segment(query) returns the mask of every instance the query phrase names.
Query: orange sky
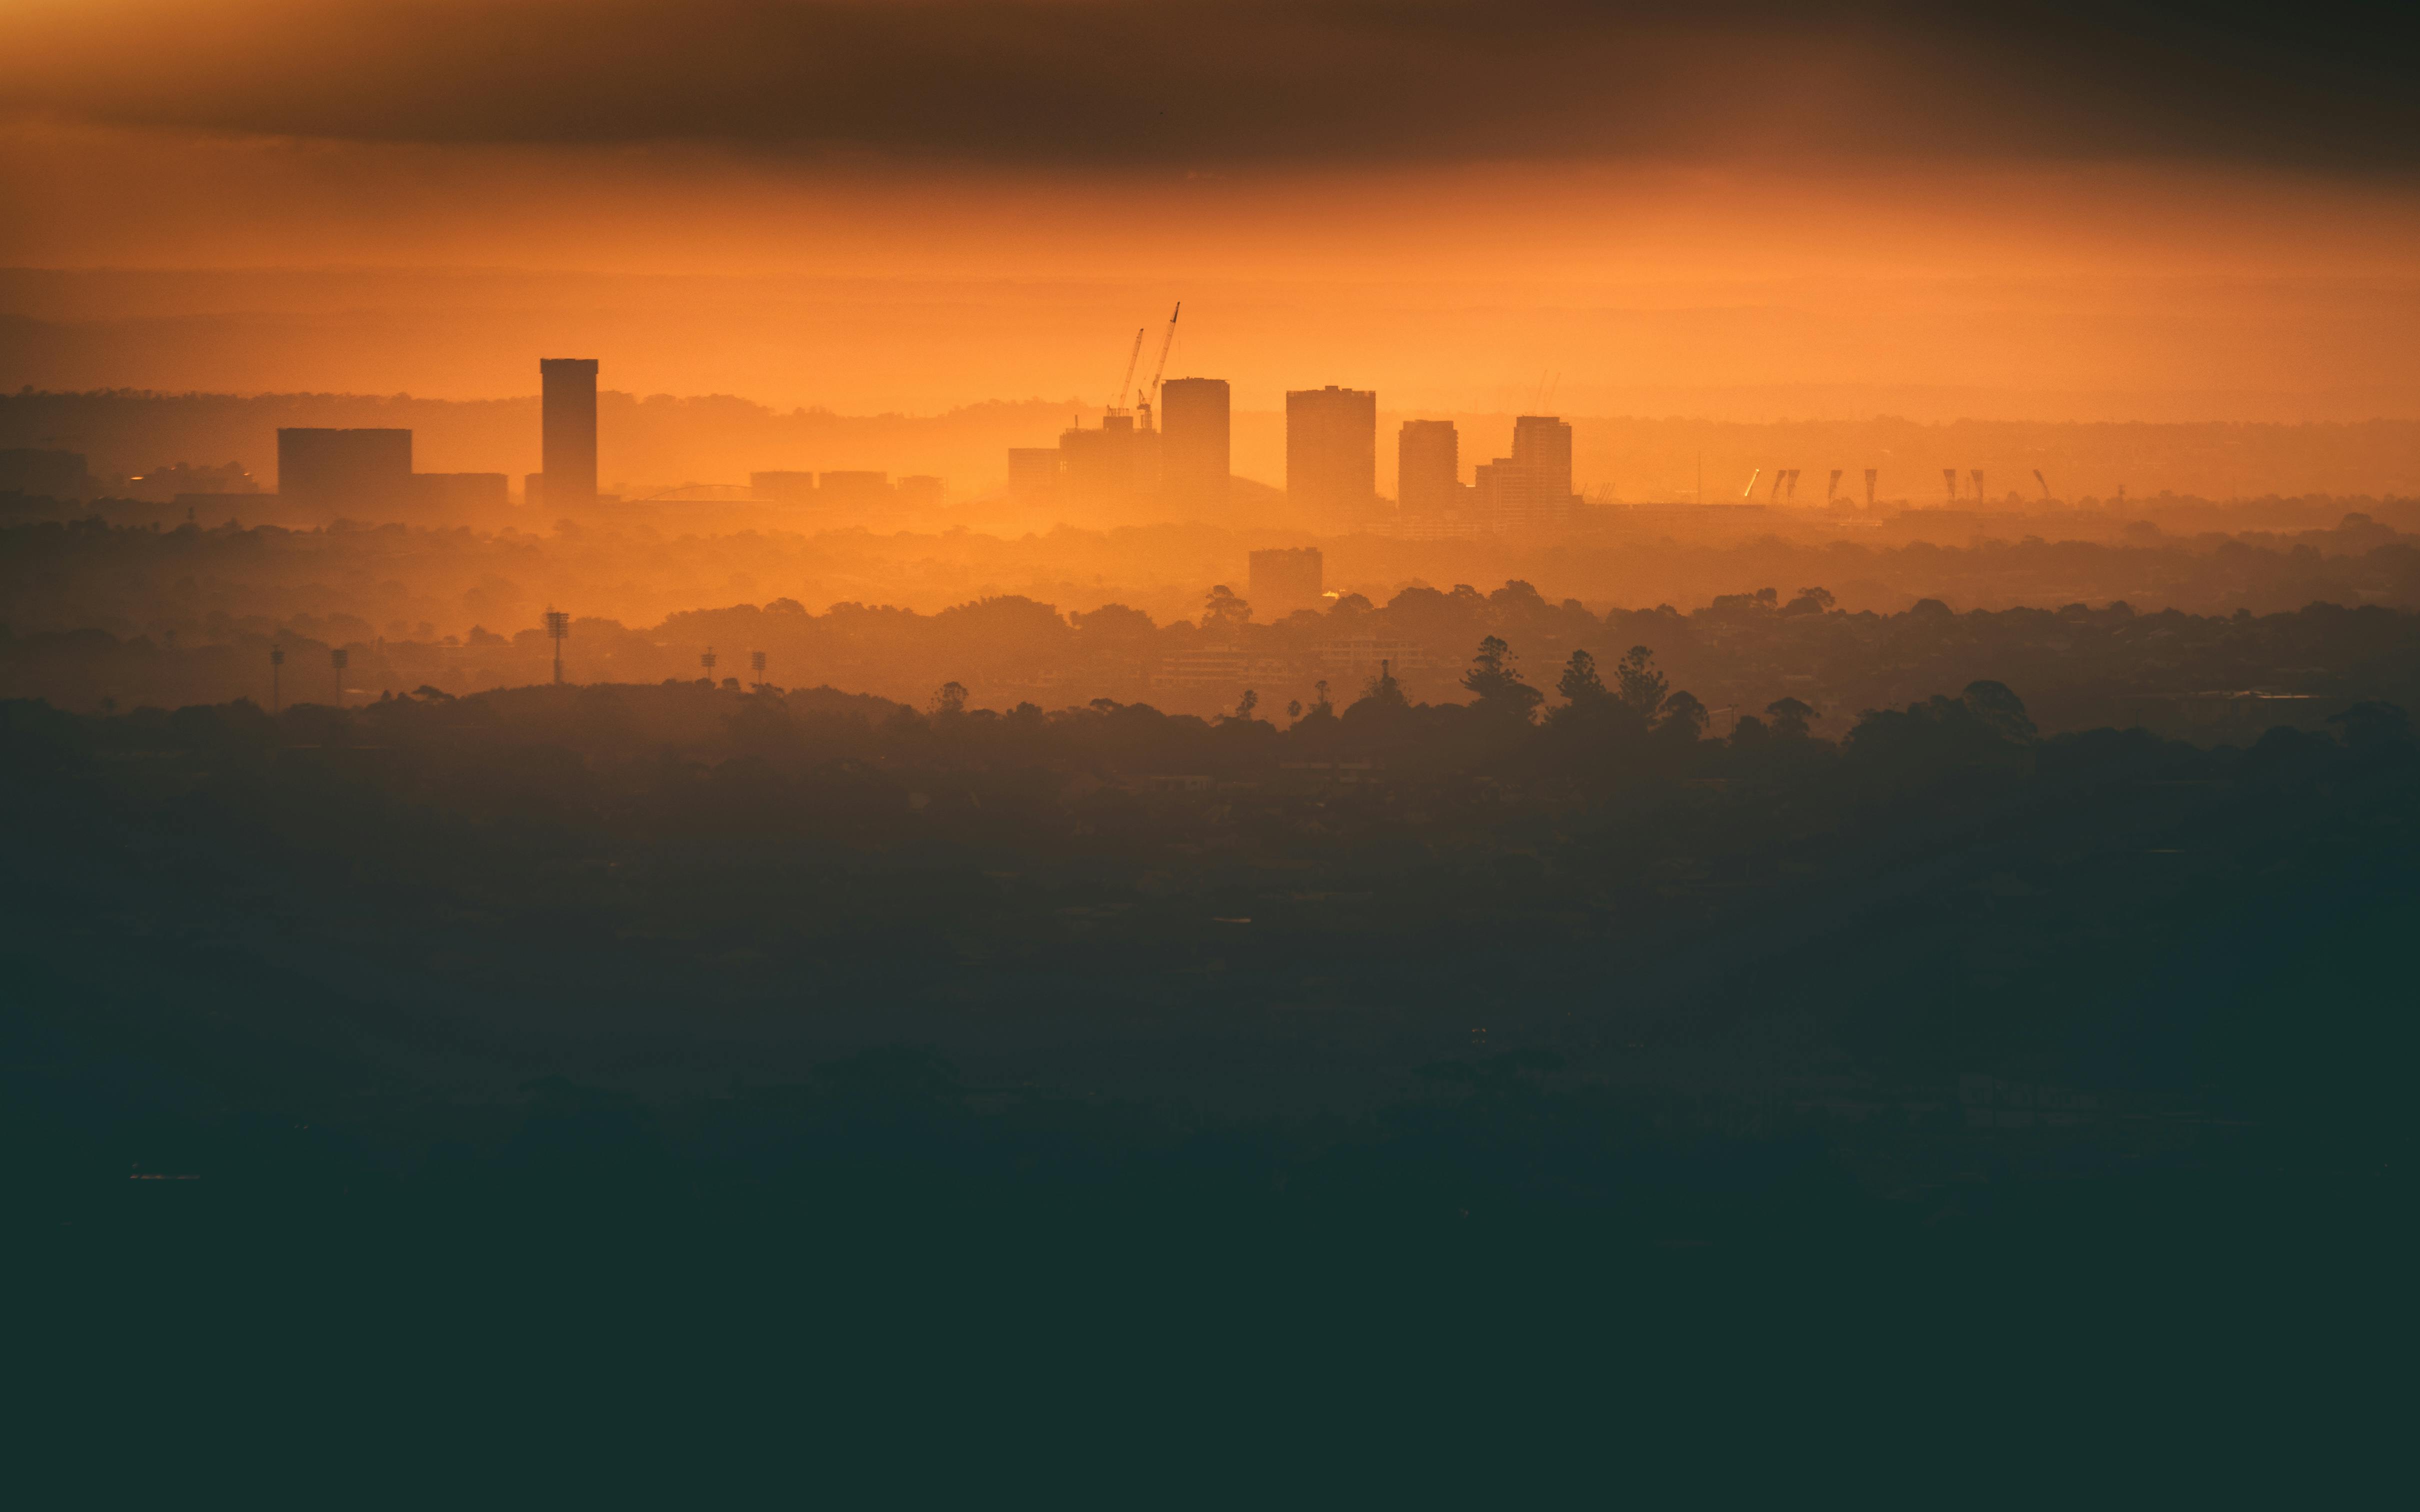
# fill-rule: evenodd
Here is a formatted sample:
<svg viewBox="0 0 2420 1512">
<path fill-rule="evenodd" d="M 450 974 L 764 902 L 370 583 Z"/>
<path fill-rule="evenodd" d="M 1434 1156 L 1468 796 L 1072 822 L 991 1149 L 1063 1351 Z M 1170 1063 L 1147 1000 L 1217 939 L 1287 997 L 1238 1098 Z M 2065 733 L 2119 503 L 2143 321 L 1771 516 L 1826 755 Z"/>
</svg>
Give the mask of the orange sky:
<svg viewBox="0 0 2420 1512">
<path fill-rule="evenodd" d="M 336 9 L 233 0 L 26 0 L 1 17 L 0 268 L 220 270 L 210 278 L 0 280 L 0 380 L 40 385 L 400 391 L 458 397 L 527 392 L 538 347 L 599 355 L 613 386 L 851 409 L 932 409 L 995 397 L 1103 398 L 1133 330 L 1188 301 L 1173 370 L 1231 377 L 1241 407 L 1269 408 L 1288 385 L 1377 386 L 1389 406 L 1765 414 L 1915 412 L 2294 419 L 2420 411 L 2409 357 L 2420 331 L 2420 206 L 2406 165 L 2283 84 L 2243 95 L 2223 48 L 2179 67 L 2201 93 L 2046 85 L 1968 34 L 1900 24 L 1879 9 L 1826 30 L 1761 7 L 1731 35 L 1548 5 L 1367 10 L 1206 4 L 1202 57 L 1171 68 L 1139 54 L 1168 23 L 1121 4 L 702 5 L 683 30 L 644 0 L 404 0 Z M 558 49 L 566 17 L 605 40 Z M 2226 124 L 2270 111 L 2267 136 Z"/>
</svg>

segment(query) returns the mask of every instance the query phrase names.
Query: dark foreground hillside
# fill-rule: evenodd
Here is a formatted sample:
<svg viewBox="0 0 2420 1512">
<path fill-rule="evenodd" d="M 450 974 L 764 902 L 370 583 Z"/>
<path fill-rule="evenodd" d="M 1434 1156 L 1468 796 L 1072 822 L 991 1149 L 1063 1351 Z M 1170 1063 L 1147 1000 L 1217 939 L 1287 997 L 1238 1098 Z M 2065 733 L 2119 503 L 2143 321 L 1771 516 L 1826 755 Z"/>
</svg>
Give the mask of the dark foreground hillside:
<svg viewBox="0 0 2420 1512">
<path fill-rule="evenodd" d="M 777 1227 L 807 1206 L 1091 1215 L 1146 1210 L 1167 1223 L 1573 1227 L 1615 1246 L 1760 1247 L 1814 1229 L 1868 1236 L 2154 1227 L 2178 1204 L 2214 1223 L 2374 1182 L 2403 1137 L 2396 1090 L 2409 1062 L 2408 943 L 2420 911 L 2420 761 L 2400 710 L 2360 704 L 2327 735 L 2279 729 L 2248 748 L 2205 749 L 2114 729 L 2039 740 L 2017 696 L 1994 684 L 1866 717 L 1839 746 L 1813 738 L 1787 702 L 1723 741 L 1642 662 L 1569 669 L 1553 714 L 1482 653 L 1470 705 L 1409 705 L 1387 684 L 1292 723 L 1167 717 L 1142 706 L 915 713 L 871 700 L 682 687 L 546 688 L 269 715 L 245 704 L 94 718 L 7 705 L 7 1094 L 16 1191 L 42 1225 L 414 1205 L 697 1204 Z"/>
<path fill-rule="evenodd" d="M 1139 704 L 995 712 L 707 686 L 542 687 L 268 714 L 245 702 L 96 717 L 2 703 L 0 1137 L 23 1285 L 52 1397 L 147 1426 L 131 1453 L 184 1468 L 192 1413 L 283 1402 L 277 1428 L 320 1445 L 374 1440 L 385 1407 L 444 1404 L 467 1443 L 694 1414 L 757 1447 L 905 1440 L 893 1476 L 1142 1462 L 1129 1489 L 1180 1472 L 1143 1447 L 1206 1412 L 1264 1422 L 1249 1456 L 1181 1473 L 1195 1487 L 1369 1429 L 1568 1454 L 1644 1409 L 1719 1438 L 1737 1411 L 1802 1424 L 1894 1400 L 1890 1431 L 1935 1447 L 2046 1407 L 2085 1443 L 2183 1444 L 2307 1409 L 2360 1434 L 2381 1399 L 2313 1390 L 2376 1348 L 2400 1268 L 2411 949 L 2420 901 L 2420 751 L 2391 704 L 2212 749 L 2110 728 L 2041 739 L 2017 693 L 1991 682 L 1863 718 L 1835 745 L 1787 698 L 1721 739 L 1643 651 L 1608 669 L 1575 656 L 1544 701 L 1492 640 L 1465 677 L 1469 704 L 1415 705 L 1388 679 L 1289 720 L 1171 717 Z M 946 1406 L 999 1429 L 934 1461 L 917 1426 Z M 410 1467 L 360 1446 L 314 1489 L 392 1486 Z M 1500 1497 L 1548 1461 L 1486 1447 L 1473 1493 Z M 371 1366 L 371 1397 L 311 1389 Z M 1715 1457 L 1718 1480 L 1779 1462 Z"/>
</svg>

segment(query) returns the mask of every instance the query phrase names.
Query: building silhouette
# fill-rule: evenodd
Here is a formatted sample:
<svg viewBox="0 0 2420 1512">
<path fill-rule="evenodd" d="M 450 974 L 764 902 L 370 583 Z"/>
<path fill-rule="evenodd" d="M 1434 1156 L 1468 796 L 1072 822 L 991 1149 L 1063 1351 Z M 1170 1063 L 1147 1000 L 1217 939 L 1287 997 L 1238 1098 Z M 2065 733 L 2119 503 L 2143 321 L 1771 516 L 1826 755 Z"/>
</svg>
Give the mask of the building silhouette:
<svg viewBox="0 0 2420 1512">
<path fill-rule="evenodd" d="M 1317 548 L 1257 549 L 1249 553 L 1247 598 L 1260 617 L 1273 622 L 1299 609 L 1319 608 L 1324 599 L 1324 557 Z"/>
<path fill-rule="evenodd" d="M 1475 494 L 1480 516 L 1495 533 L 1531 534 L 1558 532 L 1569 525 L 1574 502 L 1571 425 L 1553 416 L 1517 416 L 1512 455 L 1478 467 Z"/>
<path fill-rule="evenodd" d="M 1174 509 L 1207 518 L 1223 517 L 1227 504 L 1231 466 L 1230 390 L 1224 378 L 1185 378 L 1168 380 L 1161 388 L 1160 471 L 1163 500 Z"/>
<path fill-rule="evenodd" d="M 1483 525 L 1473 504 L 1473 489 L 1459 481 L 1458 432 L 1452 422 L 1435 420 L 1405 421 L 1399 431 L 1398 453 L 1399 510 L 1391 527 L 1393 533 L 1415 539 L 1464 538 L 1482 533 Z"/>
<path fill-rule="evenodd" d="M 813 503 L 816 493 L 816 476 L 812 471 L 765 471 L 751 472 L 751 495 L 757 500 L 791 503 Z"/>
<path fill-rule="evenodd" d="M 411 491 L 411 431 L 402 428 L 280 427 L 277 432 L 278 493 L 283 503 L 306 509 L 399 509 L 410 501 Z"/>
<path fill-rule="evenodd" d="M 1098 429 L 1071 426 L 1060 439 L 1059 493 L 1063 502 L 1078 508 L 1117 517 L 1132 516 L 1140 504 L 1157 493 L 1159 475 L 1159 434 L 1139 426 L 1133 412 L 1112 412 L 1105 415 Z"/>
<path fill-rule="evenodd" d="M 0 492 L 19 492 L 30 497 L 47 497 L 59 500 L 84 497 L 91 491 L 85 455 L 61 450 L 11 448 L 0 449 Z"/>
<path fill-rule="evenodd" d="M 1312 528 L 1346 532 L 1371 524 L 1376 512 L 1375 470 L 1375 392 L 1349 390 L 1331 385 L 1316 390 L 1287 392 L 1287 490 L 1294 512 Z"/>
<path fill-rule="evenodd" d="M 551 509 L 574 509 L 596 504 L 598 492 L 597 399 L 597 359 L 556 358 L 540 360 L 542 385 L 542 469 L 544 505 Z"/>
<path fill-rule="evenodd" d="M 1062 454 L 1060 448 L 1010 448 L 1008 452 L 1008 490 L 1011 501 L 1018 505 L 1046 505 L 1055 501 L 1058 492 Z"/>
<path fill-rule="evenodd" d="M 1398 492 L 1400 508 L 1406 516 L 1440 516 L 1459 509 L 1462 490 L 1459 479 L 1458 432 L 1450 421 L 1414 420 L 1404 422 L 1399 433 L 1399 471 Z"/>
</svg>

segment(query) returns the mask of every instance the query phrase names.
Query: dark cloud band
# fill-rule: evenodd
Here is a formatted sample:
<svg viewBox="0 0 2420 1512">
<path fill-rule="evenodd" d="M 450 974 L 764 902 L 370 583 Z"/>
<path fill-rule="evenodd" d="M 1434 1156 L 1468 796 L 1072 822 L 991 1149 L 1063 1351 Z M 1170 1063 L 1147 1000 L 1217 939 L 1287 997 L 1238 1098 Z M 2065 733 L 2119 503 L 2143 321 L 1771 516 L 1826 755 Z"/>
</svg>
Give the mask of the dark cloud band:
<svg viewBox="0 0 2420 1512">
<path fill-rule="evenodd" d="M 2420 162 L 2420 99 L 2408 45 L 2328 8 L 2209 6 L 1597 6 L 1540 0 L 1374 5 L 1319 0 L 1127 4 L 1113 0 L 910 0 L 900 4 L 690 0 L 388 0 L 337 8 L 282 0 L 98 0 L 0 18 L 0 84 L 22 107 L 104 122 L 375 141 L 577 144 L 705 141 L 771 152 L 847 152 L 1048 166 L 1197 166 L 1518 157 L 1842 154 L 1869 156 L 2181 157 L 2357 169 L 2404 169 Z"/>
</svg>

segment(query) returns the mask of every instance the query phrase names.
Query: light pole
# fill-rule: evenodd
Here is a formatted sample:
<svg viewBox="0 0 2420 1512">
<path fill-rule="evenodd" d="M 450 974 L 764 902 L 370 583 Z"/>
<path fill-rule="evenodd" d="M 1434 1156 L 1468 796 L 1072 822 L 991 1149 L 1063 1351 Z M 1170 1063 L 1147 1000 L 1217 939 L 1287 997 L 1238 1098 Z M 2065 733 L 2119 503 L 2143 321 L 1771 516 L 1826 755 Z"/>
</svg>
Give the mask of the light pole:
<svg viewBox="0 0 2420 1512">
<path fill-rule="evenodd" d="M 283 646 L 272 646 L 270 651 L 272 684 L 272 715 L 279 713 L 281 702 L 281 686 L 282 665 L 285 659 L 285 652 Z"/>
</svg>

